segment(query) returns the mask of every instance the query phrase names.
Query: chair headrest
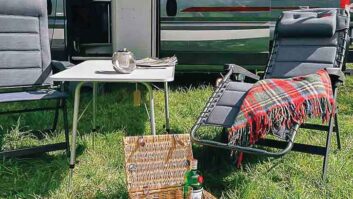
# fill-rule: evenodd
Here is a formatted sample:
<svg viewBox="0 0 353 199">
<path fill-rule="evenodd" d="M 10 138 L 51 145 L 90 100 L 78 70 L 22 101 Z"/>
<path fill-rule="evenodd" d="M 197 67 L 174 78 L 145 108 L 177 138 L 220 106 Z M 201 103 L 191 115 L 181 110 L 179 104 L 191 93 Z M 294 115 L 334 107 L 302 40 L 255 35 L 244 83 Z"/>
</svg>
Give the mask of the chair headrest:
<svg viewBox="0 0 353 199">
<path fill-rule="evenodd" d="M 277 30 L 279 35 L 283 37 L 331 37 L 335 34 L 336 30 L 337 22 L 337 9 L 327 9 L 323 10 L 306 10 L 288 11 L 284 12 L 280 20 L 277 25 Z"/>
<path fill-rule="evenodd" d="M 0 0 L 0 15 L 9 15 L 28 16 L 39 17 L 47 14 L 47 1 L 45 0 Z"/>
</svg>

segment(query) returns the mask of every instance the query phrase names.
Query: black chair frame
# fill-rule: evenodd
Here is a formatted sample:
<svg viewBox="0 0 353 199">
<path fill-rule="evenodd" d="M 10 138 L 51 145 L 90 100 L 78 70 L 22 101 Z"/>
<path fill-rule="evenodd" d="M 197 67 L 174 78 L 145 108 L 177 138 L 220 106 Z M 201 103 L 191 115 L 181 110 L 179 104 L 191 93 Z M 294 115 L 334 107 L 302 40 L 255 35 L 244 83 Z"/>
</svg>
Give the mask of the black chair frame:
<svg viewBox="0 0 353 199">
<path fill-rule="evenodd" d="M 68 96 L 64 95 L 56 98 L 33 100 L 20 100 L 8 102 L 3 102 L 0 104 L 5 104 L 17 102 L 21 102 L 26 101 L 26 102 L 33 101 L 56 101 L 56 106 L 46 106 L 38 108 L 28 108 L 12 110 L 2 111 L 0 112 L 0 116 L 11 114 L 17 114 L 33 112 L 46 111 L 50 111 L 54 112 L 54 117 L 51 129 L 44 129 L 43 131 L 55 132 L 58 126 L 59 112 L 62 111 L 63 122 L 65 134 L 65 141 L 59 143 L 43 145 L 34 147 L 25 148 L 9 150 L 4 151 L 0 151 L 0 157 L 6 158 L 15 157 L 22 157 L 37 154 L 60 150 L 66 150 L 66 153 L 69 154 L 69 127 L 67 113 L 67 97 Z M 15 87 L 2 87 L 1 90 L 3 90 L 7 93 L 22 91 L 28 91 L 45 90 L 49 91 L 56 90 L 60 91 L 64 93 L 64 84 L 58 85 L 46 85 Z"/>
</svg>

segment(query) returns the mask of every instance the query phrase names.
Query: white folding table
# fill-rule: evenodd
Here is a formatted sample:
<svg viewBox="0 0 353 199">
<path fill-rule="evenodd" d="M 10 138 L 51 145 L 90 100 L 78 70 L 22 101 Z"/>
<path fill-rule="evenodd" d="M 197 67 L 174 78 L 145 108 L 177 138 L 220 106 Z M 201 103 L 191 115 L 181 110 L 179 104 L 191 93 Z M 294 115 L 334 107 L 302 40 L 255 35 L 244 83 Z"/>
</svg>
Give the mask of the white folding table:
<svg viewBox="0 0 353 199">
<path fill-rule="evenodd" d="M 165 89 L 165 106 L 166 128 L 167 132 L 170 132 L 169 115 L 168 82 L 174 81 L 175 66 L 159 67 L 139 67 L 130 74 L 118 74 L 113 68 L 111 60 L 93 60 L 91 61 L 86 61 L 71 68 L 51 76 L 51 80 L 62 82 L 78 82 L 75 92 L 73 120 L 70 161 L 70 183 L 72 178 L 73 170 L 75 166 L 76 152 L 76 143 L 80 96 L 81 89 L 83 84 L 89 82 L 93 82 L 93 129 L 96 129 L 96 105 L 97 85 L 98 83 L 117 82 L 140 83 L 146 86 L 149 92 L 150 110 L 150 121 L 151 131 L 153 135 L 156 135 L 153 91 L 151 83 L 156 82 L 163 82 Z"/>
</svg>

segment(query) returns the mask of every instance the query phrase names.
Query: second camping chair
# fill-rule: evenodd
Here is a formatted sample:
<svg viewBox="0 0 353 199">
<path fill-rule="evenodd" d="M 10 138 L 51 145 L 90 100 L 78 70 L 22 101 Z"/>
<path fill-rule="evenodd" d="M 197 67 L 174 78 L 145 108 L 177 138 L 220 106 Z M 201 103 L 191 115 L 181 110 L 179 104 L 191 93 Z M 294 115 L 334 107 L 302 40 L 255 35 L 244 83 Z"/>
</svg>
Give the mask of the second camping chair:
<svg viewBox="0 0 353 199">
<path fill-rule="evenodd" d="M 349 43 L 349 29 L 350 17 L 348 11 L 340 9 L 307 9 L 305 10 L 287 11 L 283 13 L 276 24 L 274 40 L 269 62 L 265 71 L 264 78 L 287 78 L 306 75 L 315 73 L 320 69 L 326 69 L 330 75 L 332 81 L 333 95 L 335 100 L 337 96 L 337 88 L 344 80 L 343 70 L 347 48 Z M 231 128 L 239 111 L 246 93 L 254 85 L 249 83 L 241 82 L 245 77 L 257 80 L 261 78 L 236 64 L 227 64 L 225 68 L 229 71 L 225 76 L 220 84 L 212 95 L 191 131 L 191 136 L 193 141 L 199 144 L 214 147 L 222 148 L 245 153 L 271 156 L 276 157 L 282 156 L 292 150 L 307 153 L 319 155 L 324 157 L 322 173 L 322 177 L 325 178 L 326 174 L 331 137 L 335 132 L 337 139 L 338 148 L 341 148 L 337 112 L 329 119 L 328 125 L 304 124 L 296 125 L 291 131 L 287 137 L 281 140 L 275 139 L 261 139 L 255 144 L 280 149 L 274 152 L 252 146 L 248 146 L 226 143 L 203 139 L 197 133 L 200 128 L 206 126 L 217 126 L 226 129 Z M 322 146 L 294 143 L 294 139 L 298 128 L 304 128 L 318 130 L 327 132 L 326 145 Z"/>
</svg>

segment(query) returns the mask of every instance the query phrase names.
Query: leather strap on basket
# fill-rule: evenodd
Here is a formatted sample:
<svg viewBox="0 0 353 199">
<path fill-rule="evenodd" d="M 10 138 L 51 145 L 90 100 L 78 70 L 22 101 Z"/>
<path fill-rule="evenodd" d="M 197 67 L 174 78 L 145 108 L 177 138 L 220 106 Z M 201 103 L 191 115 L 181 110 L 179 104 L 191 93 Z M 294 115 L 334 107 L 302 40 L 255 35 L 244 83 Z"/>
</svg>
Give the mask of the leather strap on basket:
<svg viewBox="0 0 353 199">
<path fill-rule="evenodd" d="M 168 152 L 165 162 L 167 163 L 170 159 L 177 146 L 178 143 L 181 146 L 185 146 L 185 143 L 181 141 L 177 135 L 173 135 L 172 138 L 172 145 Z"/>
<path fill-rule="evenodd" d="M 129 162 L 131 162 L 131 159 L 132 157 L 140 147 L 144 147 L 145 146 L 145 142 L 143 138 L 143 136 L 140 136 L 137 140 L 137 142 L 134 149 L 133 150 L 129 156 L 128 161 Z"/>
<path fill-rule="evenodd" d="M 143 193 L 146 197 L 150 195 L 149 187 L 148 186 L 144 186 L 143 189 Z"/>
</svg>

